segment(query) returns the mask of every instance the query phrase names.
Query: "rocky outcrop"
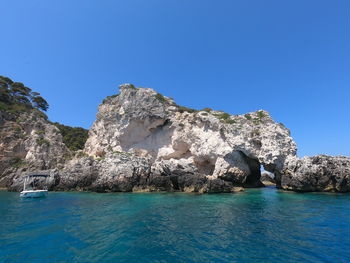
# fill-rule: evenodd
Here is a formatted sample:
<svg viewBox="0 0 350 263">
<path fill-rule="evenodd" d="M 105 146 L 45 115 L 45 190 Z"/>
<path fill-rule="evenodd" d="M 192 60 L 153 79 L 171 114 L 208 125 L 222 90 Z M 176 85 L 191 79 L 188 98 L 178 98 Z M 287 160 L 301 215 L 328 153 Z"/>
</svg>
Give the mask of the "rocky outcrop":
<svg viewBox="0 0 350 263">
<path fill-rule="evenodd" d="M 305 157 L 301 159 L 296 158 L 292 158 L 286 163 L 281 182 L 281 186 L 283 189 L 303 192 L 317 191 L 338 192 L 350 192 L 350 157 L 340 156 L 335 157 L 323 155 L 318 155 L 311 157 Z"/>
<path fill-rule="evenodd" d="M 152 167 L 161 167 L 168 161 L 186 168 L 186 173 L 199 174 L 210 180 L 218 179 L 233 185 L 248 186 L 260 186 L 260 164 L 266 169 L 279 175 L 283 168 L 286 157 L 296 155 L 296 146 L 287 128 L 280 124 L 275 123 L 266 111 L 260 111 L 243 115 L 232 116 L 224 112 L 208 110 L 196 111 L 178 106 L 171 98 L 165 97 L 150 89 L 143 88 L 137 89 L 128 84 L 120 86 L 120 94 L 106 99 L 104 103 L 100 105 L 96 120 L 91 129 L 85 148 L 85 153 L 91 156 L 102 156 L 107 153 L 120 152 L 128 152 L 137 156 L 151 158 Z"/>
<path fill-rule="evenodd" d="M 68 162 L 63 169 L 54 169 L 37 172 L 40 174 L 44 174 L 48 175 L 47 180 L 36 181 L 35 185 L 39 186 L 45 184 L 50 190 L 67 191 L 71 190 L 103 192 L 167 192 L 178 191 L 198 193 L 210 193 L 233 192 L 242 191 L 242 188 L 233 185 L 232 183 L 217 179 L 210 180 L 204 175 L 197 173 L 193 174 L 187 167 L 181 167 L 173 163 L 161 164 L 156 167 L 152 166 L 149 159 L 125 153 L 110 153 L 103 158 L 83 157 L 74 159 Z M 24 177 L 20 172 L 14 179 L 14 183 L 8 189 L 19 192 L 22 189 Z"/>
<path fill-rule="evenodd" d="M 54 168 L 62 168 L 66 158 L 70 153 L 62 141 L 62 137 L 59 131 L 55 126 L 50 124 L 38 111 L 32 110 L 18 115 L 2 112 L 0 112 L 0 187 L 6 187 L 12 184 L 14 177 L 19 174 L 23 174 L 28 171 L 37 170 L 44 170 Z"/>
<path fill-rule="evenodd" d="M 239 191 L 244 187 L 256 187 L 263 186 L 261 178 L 261 167 L 274 175 L 272 183 L 283 189 L 298 191 L 323 191 L 346 192 L 350 191 L 348 179 L 350 168 L 349 158 L 343 157 L 318 156 L 299 159 L 296 155 L 296 146 L 287 128 L 273 121 L 268 112 L 262 110 L 242 115 L 230 115 L 224 112 L 205 109 L 199 111 L 179 106 L 171 98 L 163 96 L 150 88 L 136 88 L 130 84 L 120 85 L 120 94 L 107 97 L 99 107 L 96 120 L 91 128 L 84 150 L 73 154 L 65 147 L 58 129 L 35 112 L 13 119 L 0 113 L 0 166 L 0 186 L 6 186 L 13 190 L 21 190 L 24 174 L 29 171 L 43 172 L 49 175 L 49 189 L 54 190 L 75 190 L 105 192 L 131 192 L 177 191 L 205 193 L 232 192 Z"/>
</svg>

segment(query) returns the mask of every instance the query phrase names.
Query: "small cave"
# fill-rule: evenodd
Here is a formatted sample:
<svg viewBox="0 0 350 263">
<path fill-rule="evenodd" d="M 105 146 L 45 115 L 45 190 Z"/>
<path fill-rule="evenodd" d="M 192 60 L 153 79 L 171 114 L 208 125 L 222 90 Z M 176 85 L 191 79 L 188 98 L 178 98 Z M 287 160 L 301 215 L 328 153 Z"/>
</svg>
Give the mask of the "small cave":
<svg viewBox="0 0 350 263">
<path fill-rule="evenodd" d="M 249 157 L 241 151 L 240 150 L 241 155 L 249 167 L 250 170 L 250 174 L 248 175 L 244 184 L 244 187 L 259 187 L 263 186 L 263 185 L 260 180 L 261 176 L 261 165 L 259 161 L 255 159 Z"/>
<path fill-rule="evenodd" d="M 170 180 L 172 184 L 173 189 L 176 191 L 180 191 L 180 188 L 178 180 L 178 176 L 170 176 Z"/>
</svg>

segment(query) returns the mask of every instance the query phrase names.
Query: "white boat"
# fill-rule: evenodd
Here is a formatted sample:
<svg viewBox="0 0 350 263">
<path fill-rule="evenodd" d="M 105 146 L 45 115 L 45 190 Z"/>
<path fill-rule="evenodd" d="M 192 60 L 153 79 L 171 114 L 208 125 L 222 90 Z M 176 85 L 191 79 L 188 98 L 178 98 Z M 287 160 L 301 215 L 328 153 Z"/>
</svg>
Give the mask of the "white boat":
<svg viewBox="0 0 350 263">
<path fill-rule="evenodd" d="M 20 192 L 20 197 L 27 198 L 36 198 L 45 197 L 48 195 L 48 191 L 46 188 L 46 180 L 48 176 L 49 175 L 32 174 L 25 177 L 24 182 L 23 190 L 24 191 Z M 38 183 L 39 177 L 40 179 L 45 178 L 45 181 L 43 189 L 37 189 Z"/>
</svg>

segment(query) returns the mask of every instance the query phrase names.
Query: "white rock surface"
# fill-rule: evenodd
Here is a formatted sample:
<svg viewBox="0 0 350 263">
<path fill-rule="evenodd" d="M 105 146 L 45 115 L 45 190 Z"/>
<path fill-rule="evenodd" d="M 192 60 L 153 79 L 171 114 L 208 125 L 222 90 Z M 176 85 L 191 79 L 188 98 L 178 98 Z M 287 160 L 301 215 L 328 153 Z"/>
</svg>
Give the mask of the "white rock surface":
<svg viewBox="0 0 350 263">
<path fill-rule="evenodd" d="M 33 171 L 44 170 L 54 168 L 62 168 L 67 156 L 69 156 L 70 152 L 62 141 L 62 136 L 57 128 L 42 117 L 40 113 L 35 110 L 30 112 L 25 112 L 18 116 L 4 113 L 0 113 L 0 187 L 6 186 L 11 182 L 13 178 L 17 178 L 18 174 L 23 174 L 27 171 Z"/>
<path fill-rule="evenodd" d="M 275 173 L 280 173 L 288 156 L 296 156 L 296 146 L 290 135 L 289 130 L 282 125 L 274 122 L 266 111 L 260 111 L 244 115 L 231 116 L 225 113 L 217 111 L 210 111 L 188 112 L 181 107 L 177 106 L 173 100 L 163 96 L 151 89 L 141 88 L 137 89 L 130 85 L 125 84 L 120 87 L 120 94 L 107 99 L 99 107 L 97 118 L 90 131 L 84 152 L 91 156 L 99 156 L 111 152 L 129 152 L 139 156 L 151 158 L 153 165 L 162 164 L 166 159 L 184 165 L 191 164 L 194 172 L 206 175 L 209 179 L 222 178 L 237 183 L 244 184 L 253 171 L 251 161 L 264 165 L 265 169 Z"/>
<path fill-rule="evenodd" d="M 120 87 L 120 94 L 107 97 L 99 107 L 96 120 L 89 132 L 89 136 L 83 152 L 77 152 L 74 158 L 62 142 L 62 137 L 57 128 L 36 114 L 23 115 L 19 120 L 9 120 L 0 113 L 0 187 L 4 185 L 13 190 L 21 190 L 24 175 L 29 171 L 38 171 L 49 174 L 50 190 L 84 190 L 101 192 L 118 191 L 150 192 L 155 191 L 177 191 L 207 193 L 230 192 L 240 191 L 244 187 L 253 187 L 262 186 L 260 169 L 262 165 L 266 171 L 274 173 L 273 183 L 286 190 L 303 191 L 323 191 L 350 192 L 350 158 L 346 157 L 317 156 L 300 159 L 296 156 L 296 146 L 287 128 L 273 121 L 268 112 L 262 110 L 243 115 L 233 115 L 208 109 L 196 111 L 176 105 L 172 99 L 161 95 L 149 88 L 136 88 L 129 84 L 125 84 Z M 23 166 L 9 161 L 18 160 L 27 164 Z"/>
</svg>

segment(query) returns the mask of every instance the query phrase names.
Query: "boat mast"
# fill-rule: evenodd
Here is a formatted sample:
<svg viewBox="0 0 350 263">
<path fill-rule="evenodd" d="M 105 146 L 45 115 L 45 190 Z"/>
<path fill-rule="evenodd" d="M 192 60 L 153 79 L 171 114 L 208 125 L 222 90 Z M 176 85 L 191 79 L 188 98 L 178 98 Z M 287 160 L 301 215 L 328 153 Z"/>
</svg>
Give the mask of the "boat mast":
<svg viewBox="0 0 350 263">
<path fill-rule="evenodd" d="M 24 184 L 23 191 L 27 190 L 26 189 L 26 184 L 27 178 L 26 176 L 24 180 Z"/>
</svg>

